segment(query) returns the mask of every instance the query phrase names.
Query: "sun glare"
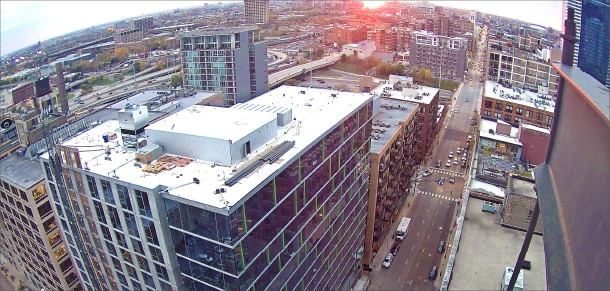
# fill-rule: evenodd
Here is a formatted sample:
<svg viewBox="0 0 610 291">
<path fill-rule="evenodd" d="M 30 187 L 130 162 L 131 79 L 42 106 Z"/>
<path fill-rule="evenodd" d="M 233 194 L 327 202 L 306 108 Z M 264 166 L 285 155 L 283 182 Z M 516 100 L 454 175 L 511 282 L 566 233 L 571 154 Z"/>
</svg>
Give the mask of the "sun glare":
<svg viewBox="0 0 610 291">
<path fill-rule="evenodd" d="M 366 1 L 367 0 L 363 1 L 362 2 L 365 8 L 376 8 L 381 7 L 384 3 L 386 1 L 374 1 L 376 0 Z"/>
</svg>

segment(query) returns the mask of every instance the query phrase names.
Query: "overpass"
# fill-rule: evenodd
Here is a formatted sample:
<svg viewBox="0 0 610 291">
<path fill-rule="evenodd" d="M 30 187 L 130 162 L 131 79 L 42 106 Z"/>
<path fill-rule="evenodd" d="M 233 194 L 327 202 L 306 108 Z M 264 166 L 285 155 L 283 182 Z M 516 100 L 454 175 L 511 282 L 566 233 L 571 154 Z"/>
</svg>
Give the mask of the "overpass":
<svg viewBox="0 0 610 291">
<path fill-rule="evenodd" d="M 268 54 L 271 54 L 275 56 L 276 58 L 276 60 L 275 61 L 268 64 L 268 65 L 271 69 L 273 67 L 271 66 L 278 65 L 285 62 L 288 58 L 288 55 L 276 50 L 268 50 Z"/>
<path fill-rule="evenodd" d="M 326 57 L 322 59 L 304 64 L 295 66 L 272 74 L 268 75 L 268 80 L 269 88 L 273 88 L 283 82 L 295 77 L 314 70 L 333 65 L 337 61 L 339 60 L 340 56 L 339 54 L 334 54 L 336 55 Z"/>
</svg>

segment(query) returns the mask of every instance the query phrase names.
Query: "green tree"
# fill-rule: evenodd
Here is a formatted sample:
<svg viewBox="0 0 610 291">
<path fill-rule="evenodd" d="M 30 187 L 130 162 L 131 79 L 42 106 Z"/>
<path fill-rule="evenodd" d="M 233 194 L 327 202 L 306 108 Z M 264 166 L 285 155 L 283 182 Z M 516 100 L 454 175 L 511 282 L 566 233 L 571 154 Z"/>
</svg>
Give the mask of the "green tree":
<svg viewBox="0 0 610 291">
<path fill-rule="evenodd" d="M 429 79 L 431 76 L 431 71 L 428 69 L 423 69 L 424 73 L 423 71 L 423 78 L 425 79 Z"/>
<path fill-rule="evenodd" d="M 183 82 L 183 79 L 182 74 L 175 74 L 177 75 L 173 75 L 170 80 L 170 86 L 173 87 L 177 87 L 182 86 Z"/>
<path fill-rule="evenodd" d="M 105 52 L 96 55 L 96 59 L 98 63 L 104 65 L 110 63 L 112 60 L 112 56 L 109 52 Z"/>
<path fill-rule="evenodd" d="M 155 72 L 163 69 L 167 66 L 166 65 L 164 61 L 161 61 L 157 63 L 153 69 L 154 72 L 155 70 Z"/>
</svg>

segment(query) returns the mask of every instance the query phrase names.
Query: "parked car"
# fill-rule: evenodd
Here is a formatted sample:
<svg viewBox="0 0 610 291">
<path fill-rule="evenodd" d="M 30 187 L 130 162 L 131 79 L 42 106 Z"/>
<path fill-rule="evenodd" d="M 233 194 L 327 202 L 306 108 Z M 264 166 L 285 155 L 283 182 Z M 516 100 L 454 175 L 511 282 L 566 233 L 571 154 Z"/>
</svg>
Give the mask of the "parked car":
<svg viewBox="0 0 610 291">
<path fill-rule="evenodd" d="M 442 177 L 438 180 L 438 184 L 441 185 L 443 185 L 445 180 L 445 179 L 446 178 Z"/>
<path fill-rule="evenodd" d="M 466 168 L 466 159 L 462 159 L 461 168 Z"/>
<path fill-rule="evenodd" d="M 453 162 L 454 165 L 458 165 L 458 160 L 456 157 Z"/>
<path fill-rule="evenodd" d="M 438 248 L 438 253 L 443 253 L 445 249 L 445 243 L 444 241 L 440 241 Z"/>
<path fill-rule="evenodd" d="M 453 158 L 453 153 L 451 150 L 448 156 L 449 158 Z"/>
<path fill-rule="evenodd" d="M 429 176 L 431 175 L 431 171 L 430 170 L 426 170 L 422 172 L 422 176 L 425 177 Z"/>
<path fill-rule="evenodd" d="M 449 183 L 455 183 L 455 178 L 457 177 L 453 176 L 450 176 L 449 181 Z"/>
<path fill-rule="evenodd" d="M 431 271 L 430 276 L 429 274 L 429 279 L 434 280 L 437 278 L 437 274 L 438 268 L 437 266 L 434 266 Z"/>
<path fill-rule="evenodd" d="M 451 165 L 451 160 L 448 160 L 445 165 L 446 167 L 450 167 Z"/>
<path fill-rule="evenodd" d="M 395 241 L 394 244 L 391 249 L 390 252 L 393 256 L 397 256 L 396 255 L 398 252 L 400 248 L 400 242 Z"/>
<path fill-rule="evenodd" d="M 456 151 L 457 154 L 460 154 L 461 153 L 461 149 L 459 146 Z"/>
<path fill-rule="evenodd" d="M 441 161 L 439 160 L 437 160 L 435 167 L 438 168 L 442 167 L 441 166 Z"/>
<path fill-rule="evenodd" d="M 386 256 L 382 265 L 384 266 L 382 267 L 389 268 L 393 259 L 393 255 L 390 253 L 389 252 Z"/>
</svg>

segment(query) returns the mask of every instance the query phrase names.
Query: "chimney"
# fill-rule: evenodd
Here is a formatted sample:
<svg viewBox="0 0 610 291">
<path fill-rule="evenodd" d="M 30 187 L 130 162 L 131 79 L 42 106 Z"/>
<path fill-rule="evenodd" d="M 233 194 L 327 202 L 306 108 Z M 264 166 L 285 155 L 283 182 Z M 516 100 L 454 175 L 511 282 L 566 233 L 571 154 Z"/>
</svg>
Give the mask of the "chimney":
<svg viewBox="0 0 610 291">
<path fill-rule="evenodd" d="M 58 79 L 59 100 L 60 112 L 64 114 L 68 114 L 69 108 L 66 91 L 65 88 L 65 81 L 64 79 L 62 63 L 58 62 L 57 64 L 56 62 L 56 71 Z"/>
<path fill-rule="evenodd" d="M 567 18 L 564 23 L 565 27 L 565 34 L 561 34 L 563 41 L 562 57 L 561 62 L 566 65 L 573 66 L 574 52 L 575 44 L 579 41 L 576 35 L 576 24 L 574 20 L 574 10 L 571 6 L 568 9 L 568 14 Z"/>
</svg>

